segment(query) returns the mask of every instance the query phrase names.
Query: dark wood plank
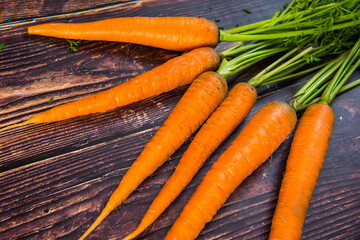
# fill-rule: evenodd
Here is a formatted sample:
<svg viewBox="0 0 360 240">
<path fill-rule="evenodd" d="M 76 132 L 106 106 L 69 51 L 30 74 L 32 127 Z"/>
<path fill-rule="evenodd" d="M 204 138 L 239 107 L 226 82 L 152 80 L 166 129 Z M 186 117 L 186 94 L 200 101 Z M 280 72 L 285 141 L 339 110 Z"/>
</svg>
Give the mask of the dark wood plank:
<svg viewBox="0 0 360 240">
<path fill-rule="evenodd" d="M 34 1 L 30 1 L 18 0 L 20 1 L 3 0 L 0 9 L 1 14 L 0 22 L 17 21 L 22 21 L 31 18 L 35 18 L 53 15 L 69 14 L 70 13 L 95 9 L 103 7 L 107 7 L 113 5 L 120 5 L 124 3 L 131 1 L 129 0 L 116 1 L 114 0 L 90 1 L 76 1 L 70 0 L 52 1 L 40 0 Z"/>
<path fill-rule="evenodd" d="M 94 114 L 56 123 L 32 125 L 0 133 L 0 239 L 77 239 L 95 219 L 128 168 L 171 111 L 187 88 L 185 86 L 152 98 L 104 113 Z M 49 22 L 82 22 L 122 16 L 177 16 L 182 15 L 199 16 L 218 21 L 218 25 L 227 28 L 268 18 L 286 1 L 197 1 L 94 1 L 88 5 L 83 1 L 38 2 L 31 5 L 25 1 L 17 1 L 4 8 L 5 0 L 0 3 L 0 14 L 7 17 L 7 23 L 0 25 L 0 43 L 5 43 L 6 48 L 0 51 L 0 127 L 24 120 L 32 114 L 119 84 L 134 76 L 161 64 L 179 53 L 131 44 L 82 41 L 78 53 L 70 53 L 66 40 L 26 35 L 26 28 L 33 24 Z M 359 87 L 338 97 L 333 103 L 336 119 L 334 131 L 325 163 L 307 216 L 302 239 L 360 239 L 360 199 L 360 168 Z M 212 220 L 202 231 L 198 239 L 267 239 L 292 134 L 270 158 L 240 185 Z M 188 140 L 173 156 L 150 177 L 90 235 L 88 239 L 120 239 L 136 227 L 147 208 L 173 170 L 188 145 Z M 268 102 L 274 100 L 288 100 L 301 86 L 307 78 L 301 78 L 286 86 L 278 85 L 259 89 L 259 99 L 249 116 L 209 159 L 187 188 L 153 225 L 142 234 L 139 239 L 161 239 L 165 234 L 211 165 L 228 146 L 255 112 Z M 233 82 L 245 81 L 258 70 L 259 66 L 237 76 Z M 27 9 L 22 12 L 13 12 L 19 5 Z M 225 48 L 231 44 L 221 43 L 217 49 Z M 360 75 L 358 70 L 351 79 L 358 79 Z M 29 18 L 27 22 L 15 22 L 15 20 Z M 250 9 L 252 14 L 245 13 L 242 9 Z M 55 101 L 47 103 L 52 96 Z"/>
</svg>

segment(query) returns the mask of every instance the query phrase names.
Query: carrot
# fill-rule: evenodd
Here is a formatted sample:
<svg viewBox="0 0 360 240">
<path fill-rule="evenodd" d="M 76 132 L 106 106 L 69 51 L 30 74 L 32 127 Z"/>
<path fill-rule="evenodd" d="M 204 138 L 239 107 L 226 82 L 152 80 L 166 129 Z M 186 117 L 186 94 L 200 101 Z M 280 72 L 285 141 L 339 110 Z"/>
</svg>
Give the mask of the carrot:
<svg viewBox="0 0 360 240">
<path fill-rule="evenodd" d="M 287 160 L 285 172 L 280 189 L 279 196 L 272 222 L 269 239 L 276 240 L 284 239 L 289 240 L 301 239 L 302 230 L 313 193 L 322 168 L 332 133 L 334 124 L 334 114 L 330 105 L 335 98 L 342 90 L 343 86 L 350 76 L 360 65 L 360 37 L 351 49 L 336 59 L 330 62 L 320 71 L 309 80 L 294 96 L 292 100 L 292 104 L 295 110 L 299 110 L 306 109 L 295 132 L 289 155 Z M 350 84 L 349 88 L 356 87 L 360 82 Z M 320 98 L 314 99 L 321 91 L 322 93 Z"/>
<path fill-rule="evenodd" d="M 190 137 L 210 115 L 225 97 L 227 90 L 227 84 L 225 79 L 215 72 L 205 72 L 195 79 L 166 120 L 156 133 L 146 145 L 141 153 L 123 177 L 118 187 L 114 192 L 99 216 L 86 232 L 79 239 L 84 239 L 90 233 L 103 221 L 105 217 L 119 205 L 151 174 L 160 166 Z"/>
<path fill-rule="evenodd" d="M 273 217 L 269 239 L 274 240 L 287 239 L 285 240 L 300 239 L 304 222 L 313 192 L 323 164 L 328 147 L 334 123 L 334 113 L 330 106 L 322 103 L 318 103 L 312 105 L 306 109 L 298 124 L 292 143 L 290 152 L 287 161 L 286 170 L 282 182 L 275 212 Z"/>
<path fill-rule="evenodd" d="M 107 90 L 66 104 L 60 105 L 43 112 L 34 115 L 27 121 L 9 126 L 0 130 L 0 132 L 8 129 L 25 125 L 32 123 L 37 123 L 55 122 L 83 115 L 99 112 L 103 112 L 157 95 L 175 88 L 179 86 L 189 84 L 198 76 L 205 71 L 213 70 L 217 68 L 220 62 L 220 57 L 214 49 L 206 47 L 193 50 L 187 53 L 172 59 L 161 65 L 113 88 Z"/>
<path fill-rule="evenodd" d="M 174 172 L 150 206 L 141 222 L 135 231 L 127 236 L 123 240 L 131 239 L 137 236 L 151 224 L 156 220 L 160 215 L 181 192 L 199 170 L 206 160 L 215 150 L 230 134 L 242 121 L 249 113 L 256 101 L 257 95 L 255 88 L 247 83 L 239 83 L 233 87 L 226 98 L 212 114 L 200 129 L 194 138 L 186 151 L 180 160 Z"/>
<path fill-rule="evenodd" d="M 202 18 L 181 16 L 175 17 L 132 17 L 116 18 L 84 23 L 52 23 L 28 27 L 28 33 L 64 38 L 91 40 L 117 41 L 134 43 L 158 47 L 170 50 L 185 51 L 204 46 L 215 47 L 219 41 L 232 42 L 249 42 L 261 40 L 268 43 L 273 39 L 279 40 L 274 46 L 289 45 L 291 39 L 301 39 L 310 35 L 319 40 L 326 32 L 334 32 L 349 28 L 353 28 L 360 24 L 360 20 L 354 19 L 352 15 L 357 14 L 359 11 L 356 4 L 351 1 L 342 1 L 336 4 L 328 1 L 315 1 L 305 4 L 301 1 L 292 1 L 281 13 L 276 12 L 274 16 L 266 20 L 246 25 L 220 31 L 215 22 Z M 328 26 L 328 22 L 332 22 L 331 26 Z M 356 28 L 350 32 L 357 32 Z M 297 46 L 300 44 L 296 44 L 292 46 Z"/>
<path fill-rule="evenodd" d="M 210 221 L 217 211 L 240 183 L 271 155 L 290 133 L 296 124 L 297 119 L 296 114 L 292 107 L 285 102 L 275 101 L 266 105 L 258 111 L 240 133 L 229 147 L 218 159 L 207 173 L 199 185 L 167 234 L 165 239 L 195 239 L 207 222 Z"/>
<path fill-rule="evenodd" d="M 140 44 L 150 46 L 171 50 L 180 51 L 186 51 L 201 47 L 214 47 L 218 44 L 219 32 L 218 26 L 213 21 L 202 18 L 194 17 L 127 17 L 123 18 L 115 18 L 92 22 L 80 23 L 52 23 L 32 26 L 28 28 L 28 34 L 34 34 L 55 37 L 72 39 L 91 40 L 116 41 Z"/>
</svg>

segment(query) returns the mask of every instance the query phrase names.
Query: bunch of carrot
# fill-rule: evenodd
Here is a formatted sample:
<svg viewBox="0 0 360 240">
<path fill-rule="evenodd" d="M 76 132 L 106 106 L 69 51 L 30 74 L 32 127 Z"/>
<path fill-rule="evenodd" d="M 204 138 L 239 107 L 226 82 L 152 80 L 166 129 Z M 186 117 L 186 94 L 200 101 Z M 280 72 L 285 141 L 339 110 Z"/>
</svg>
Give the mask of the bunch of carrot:
<svg viewBox="0 0 360 240">
<path fill-rule="evenodd" d="M 161 47 L 174 50 L 191 50 L 190 52 L 171 60 L 156 68 L 109 90 L 66 104 L 32 116 L 29 120 L 0 130 L 2 131 L 32 123 L 41 123 L 58 121 L 97 112 L 103 112 L 171 90 L 179 86 L 189 84 L 204 71 L 214 70 L 219 67 L 220 57 L 224 58 L 218 71 L 223 77 L 228 78 L 256 63 L 271 56 L 288 50 L 292 50 L 274 63 L 278 63 L 292 56 L 299 50 L 307 46 L 316 45 L 316 50 L 310 55 L 306 52 L 302 53 L 289 63 L 285 69 L 281 69 L 281 73 L 277 72 L 275 78 L 280 74 L 285 75 L 305 65 L 300 58 L 304 55 L 312 60 L 325 55 L 338 54 L 352 44 L 351 38 L 355 32 L 359 30 L 359 20 L 354 20 L 360 14 L 357 6 L 353 1 L 345 0 L 335 4 L 328 0 L 305 2 L 293 0 L 285 10 L 278 12 L 270 19 L 256 23 L 227 30 L 220 31 L 220 39 L 227 41 L 245 41 L 234 47 L 218 53 L 210 47 L 214 47 L 218 40 L 219 31 L 215 23 L 205 19 L 189 17 L 170 17 L 150 18 L 142 17 L 111 19 L 95 22 L 76 24 L 68 24 L 62 23 L 37 25 L 29 27 L 28 33 L 49 36 L 93 40 L 126 41 Z M 266 81 L 258 78 L 250 80 L 249 84 L 255 87 L 261 86 L 285 79 Z M 343 37 L 329 41 L 335 34 Z M 279 33 L 279 29 L 287 32 Z M 166 47 L 170 44 L 176 47 Z M 308 70 L 300 74 L 306 74 Z M 213 43 L 203 43 L 207 41 Z"/>
<path fill-rule="evenodd" d="M 280 190 L 280 194 L 273 220 L 269 239 L 283 240 L 300 239 L 302 228 L 313 191 L 323 163 L 331 135 L 334 122 L 334 115 L 330 105 L 337 94 L 360 84 L 359 80 L 343 87 L 345 82 L 360 64 L 360 38 L 352 50 L 329 63 L 310 80 L 292 99 L 293 107 L 281 102 L 274 102 L 267 105 L 258 111 L 229 147 L 212 166 L 203 179 L 167 234 L 165 239 L 194 239 L 205 225 L 210 220 L 236 187 L 264 161 L 265 161 L 276 148 L 286 137 L 295 125 L 296 117 L 294 109 L 298 111 L 303 110 L 305 104 L 307 108 L 298 125 L 292 144 L 282 185 Z M 314 98 L 327 87 L 320 98 Z"/>
<path fill-rule="evenodd" d="M 348 0 L 335 4 L 325 1 L 317 6 L 294 0 L 286 9 L 269 20 L 220 32 L 215 23 L 205 19 L 188 17 L 147 18 L 142 17 L 105 20 L 91 23 L 73 24 L 48 24 L 30 27 L 28 33 L 75 39 L 123 41 L 180 51 L 192 50 L 156 68 L 112 89 L 33 115 L 28 121 L 10 126 L 0 131 L 33 123 L 53 122 L 97 112 L 102 112 L 153 96 L 182 85 L 191 84 L 186 92 L 164 123 L 147 144 L 124 176 L 97 219 L 79 239 L 85 238 L 152 173 L 168 159 L 196 130 L 200 129 L 180 161 L 178 166 L 150 207 L 137 229 L 124 239 L 133 239 L 153 222 L 179 194 L 191 180 L 206 160 L 242 121 L 248 115 L 256 101 L 257 96 L 256 87 L 284 80 L 315 70 L 325 65 L 294 73 L 297 70 L 322 56 L 343 53 L 353 42 L 352 35 L 347 39 L 337 39 L 329 42 L 324 33 L 340 31 L 352 32 L 360 21 L 354 20 L 353 11 L 347 11 L 349 16 L 333 21 L 333 25 L 321 32 L 316 31 L 322 20 L 332 17 L 335 9 L 346 6 L 347 9 L 358 9 Z M 194 239 L 240 183 L 271 155 L 293 130 L 297 121 L 296 114 L 293 107 L 284 102 L 272 102 L 257 112 L 248 124 L 211 168 L 168 233 L 165 239 Z M 270 56 L 285 51 L 289 51 L 248 82 L 238 84 L 227 94 L 229 78 L 240 71 Z M 213 48 L 220 41 L 240 41 L 247 41 L 218 54 Z M 317 86 L 302 105 L 307 104 L 325 88 Z M 272 40 L 277 38 L 285 38 L 288 44 L 278 47 L 281 40 Z M 328 105 L 331 101 L 322 99 L 319 106 Z M 331 94 L 336 96 L 342 85 L 335 83 L 338 92 Z M 292 34 L 278 35 L 279 30 L 285 31 Z M 295 35 L 298 42 L 292 42 Z M 327 136 L 332 135 L 328 129 Z M 355 67 L 352 60 L 350 66 Z M 303 4 L 307 4 L 305 10 Z"/>
</svg>

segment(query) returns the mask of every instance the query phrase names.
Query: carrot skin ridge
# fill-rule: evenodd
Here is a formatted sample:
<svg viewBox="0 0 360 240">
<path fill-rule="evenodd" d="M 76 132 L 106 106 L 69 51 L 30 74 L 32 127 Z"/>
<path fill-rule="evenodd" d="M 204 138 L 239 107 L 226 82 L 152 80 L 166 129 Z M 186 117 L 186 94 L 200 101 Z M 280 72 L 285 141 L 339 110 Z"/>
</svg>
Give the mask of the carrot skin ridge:
<svg viewBox="0 0 360 240">
<path fill-rule="evenodd" d="M 237 186 L 269 157 L 287 137 L 291 132 L 295 125 L 297 120 L 296 114 L 292 107 L 284 102 L 275 101 L 266 105 L 258 111 L 244 128 L 225 152 L 216 161 L 207 173 L 199 185 L 167 234 L 164 240 L 175 239 L 195 239 L 201 231 L 207 222 L 209 222 Z"/>
<path fill-rule="evenodd" d="M 195 17 L 187 17 L 132 17 L 116 18 L 84 23 L 51 23 L 32 26 L 28 28 L 28 33 L 33 34 L 61 38 L 87 40 L 106 41 L 114 41 L 132 43 L 144 45 L 176 51 L 187 51 L 201 47 L 215 47 L 219 40 L 219 29 L 215 22 L 207 19 Z"/>
<path fill-rule="evenodd" d="M 180 86 L 189 84 L 203 72 L 208 71 L 215 70 L 220 63 L 220 58 L 217 52 L 213 48 L 206 47 L 196 49 L 177 57 L 176 57 L 153 69 L 135 77 L 115 87 L 86 97 L 78 100 L 61 105 L 55 107 L 40 113 L 35 114 L 28 120 L 20 124 L 0 129 L 0 132 L 14 127 L 21 126 L 32 123 L 40 123 L 55 122 L 93 113 L 103 112 L 154 96 L 173 89 Z"/>
<path fill-rule="evenodd" d="M 100 215 L 85 233 L 79 239 L 83 239 L 102 222 L 105 217 L 125 200 L 138 186 L 160 166 L 193 134 L 215 109 L 225 97 L 228 88 L 226 81 L 222 76 L 214 72 L 205 72 L 195 79 L 163 124 L 151 139 L 145 146 L 143 150 L 131 166 L 123 177 L 119 185 L 110 198 Z"/>
<path fill-rule="evenodd" d="M 256 89 L 252 86 L 246 83 L 239 83 L 233 87 L 227 96 L 202 126 L 192 141 L 180 160 L 175 170 L 163 187 L 148 209 L 136 230 L 122 240 L 128 240 L 137 236 L 158 218 L 161 214 L 182 191 L 189 183 L 204 163 L 221 143 L 227 138 L 249 113 L 256 101 L 257 97 Z"/>
<path fill-rule="evenodd" d="M 289 155 L 287 160 L 285 172 L 280 189 L 278 200 L 272 222 L 269 238 L 269 240 L 293 240 L 301 238 L 302 230 L 306 215 L 326 154 L 332 133 L 334 122 L 334 113 L 329 105 L 321 103 L 317 103 L 308 107 L 301 118 L 298 125 L 293 138 Z"/>
</svg>

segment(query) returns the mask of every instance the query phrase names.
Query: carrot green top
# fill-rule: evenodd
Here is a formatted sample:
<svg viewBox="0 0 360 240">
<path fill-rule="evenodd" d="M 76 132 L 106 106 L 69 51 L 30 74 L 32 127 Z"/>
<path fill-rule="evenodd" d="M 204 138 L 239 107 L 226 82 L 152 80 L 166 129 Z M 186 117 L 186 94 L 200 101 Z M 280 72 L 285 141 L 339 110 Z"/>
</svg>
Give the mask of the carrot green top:
<svg viewBox="0 0 360 240">
<path fill-rule="evenodd" d="M 283 10 L 277 13 L 270 19 L 243 26 L 228 30 L 220 31 L 220 41 L 244 41 L 235 46 L 220 52 L 224 59 L 223 60 L 218 71 L 223 77 L 230 77 L 268 57 L 281 54 L 280 58 L 267 67 L 247 83 L 257 87 L 262 86 L 272 83 L 292 78 L 318 69 L 325 65 L 318 66 L 299 72 L 293 73 L 310 63 L 319 61 L 327 56 L 334 55 L 339 55 L 350 49 L 356 42 L 360 28 L 360 14 L 359 1 L 343 0 L 335 3 L 331 0 L 309 1 L 304 1 L 294 0 Z M 280 63 L 280 67 L 276 68 Z"/>
<path fill-rule="evenodd" d="M 291 103 L 296 111 L 301 111 L 313 103 L 318 102 L 330 105 L 337 95 L 354 87 L 360 84 L 360 79 L 352 82 L 344 86 L 345 82 L 349 79 L 352 74 L 360 65 L 360 37 L 352 48 L 335 59 L 329 62 L 306 83 L 292 98 Z M 318 97 L 319 93 L 322 96 Z"/>
</svg>

